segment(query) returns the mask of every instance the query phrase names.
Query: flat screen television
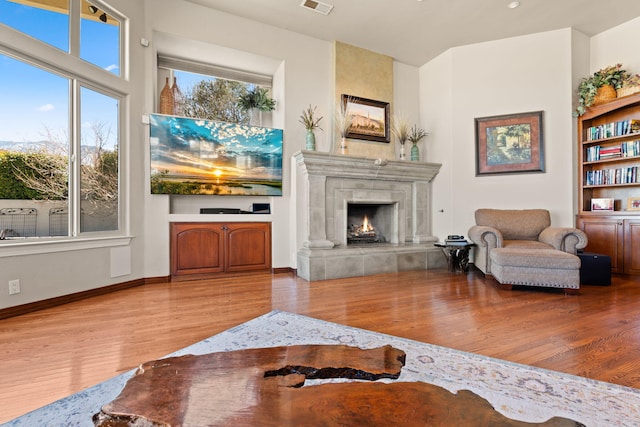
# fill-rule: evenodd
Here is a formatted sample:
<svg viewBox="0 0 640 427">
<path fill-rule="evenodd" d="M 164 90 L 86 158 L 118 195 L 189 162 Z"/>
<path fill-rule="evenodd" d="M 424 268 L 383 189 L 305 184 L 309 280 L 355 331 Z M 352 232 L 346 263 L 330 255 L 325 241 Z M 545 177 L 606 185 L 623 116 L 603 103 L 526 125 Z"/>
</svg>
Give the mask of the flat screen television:
<svg viewBox="0 0 640 427">
<path fill-rule="evenodd" d="M 282 196 L 283 131 L 279 129 L 244 125 L 232 123 L 155 114 L 150 114 L 150 124 L 151 194 L 199 195 L 268 196 Z"/>
</svg>

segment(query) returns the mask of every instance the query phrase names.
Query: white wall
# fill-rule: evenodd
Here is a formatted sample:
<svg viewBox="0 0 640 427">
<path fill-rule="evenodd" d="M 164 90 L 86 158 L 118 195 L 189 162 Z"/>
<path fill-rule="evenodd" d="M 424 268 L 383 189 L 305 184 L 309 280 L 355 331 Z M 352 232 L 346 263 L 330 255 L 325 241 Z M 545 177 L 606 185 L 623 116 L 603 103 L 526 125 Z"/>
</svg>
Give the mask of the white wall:
<svg viewBox="0 0 640 427">
<path fill-rule="evenodd" d="M 462 234 L 462 231 L 453 229 L 452 219 L 454 191 L 454 174 L 458 173 L 457 169 L 460 165 L 455 161 L 456 157 L 453 141 L 453 135 L 455 122 L 453 118 L 453 50 L 449 50 L 420 68 L 419 75 L 420 80 L 421 120 L 429 134 L 425 139 L 423 145 L 424 159 L 428 162 L 441 163 L 442 167 L 432 183 L 432 235 L 437 236 L 441 239 L 450 234 Z"/>
<path fill-rule="evenodd" d="M 155 38 L 154 50 L 150 51 L 148 74 L 155 76 L 153 53 L 159 51 L 209 63 L 252 71 L 261 71 L 274 75 L 274 97 L 277 102 L 277 109 L 273 114 L 273 127 L 284 128 L 283 196 L 254 201 L 270 202 L 272 206 L 273 268 L 290 266 L 295 250 L 289 237 L 295 228 L 295 218 L 291 209 L 290 166 L 291 155 L 304 147 L 305 131 L 298 118 L 303 109 L 309 105 L 317 105 L 319 114 L 326 116 L 331 109 L 331 43 L 312 38 L 223 13 L 188 2 L 177 0 L 148 0 L 150 29 Z M 144 194 L 148 208 L 145 215 L 148 219 L 147 260 L 147 277 L 162 276 L 169 274 L 169 243 L 168 222 L 182 220 L 180 215 L 169 215 L 169 205 L 165 196 L 150 196 L 148 192 Z M 251 202 L 245 198 L 215 198 L 200 199 L 196 198 L 190 205 L 237 207 L 246 210 Z M 316 132 L 318 149 L 325 151 L 329 146 L 328 135 L 326 131 Z M 157 87 L 147 87 L 146 99 L 148 105 L 153 105 Z M 175 39 L 179 41 L 178 47 L 183 49 L 176 51 Z"/>
<path fill-rule="evenodd" d="M 399 114 L 405 117 L 410 124 L 415 123 L 421 127 L 425 127 L 420 116 L 420 98 L 416 88 L 419 87 L 419 68 L 398 62 L 394 62 L 393 67 L 394 84 L 393 93 L 392 114 Z M 400 150 L 399 144 L 395 144 L 395 158 L 399 158 Z M 410 156 L 409 149 L 410 145 L 405 146 L 407 158 Z M 424 152 L 421 152 L 421 158 L 424 162 Z M 424 139 L 420 144 L 421 148 L 424 147 Z M 395 143 L 395 137 L 391 140 Z"/>
<path fill-rule="evenodd" d="M 188 2 L 172 0 L 148 0 L 150 31 L 154 34 L 155 50 L 224 66 L 269 72 L 269 63 L 275 69 L 274 96 L 277 102 L 276 114 L 280 114 L 279 121 L 273 125 L 284 129 L 283 197 L 274 197 L 267 200 L 272 203 L 273 267 L 295 267 L 297 249 L 295 203 L 295 195 L 291 190 L 291 155 L 304 148 L 306 131 L 298 120 L 303 109 L 310 105 L 317 105 L 319 115 L 324 117 L 321 126 L 323 130 L 316 130 L 317 150 L 328 152 L 331 146 L 331 114 L 333 110 L 332 81 L 332 43 L 312 38 L 220 12 Z M 168 222 L 182 219 L 177 215 L 169 215 L 168 196 L 151 196 L 146 192 L 147 222 L 146 259 L 147 277 L 163 276 L 169 274 L 169 245 Z M 412 116 L 418 117 L 419 103 L 415 89 L 418 83 L 417 68 L 396 63 L 394 67 L 396 89 L 402 96 L 393 100 Z M 201 202 L 246 209 L 247 199 L 221 198 Z M 153 105 L 157 87 L 147 85 L 146 104 Z M 148 72 L 154 74 L 152 49 L 147 62 L 151 68 Z M 183 50 L 176 51 L 176 39 Z M 191 201 L 191 205 L 198 205 L 199 201 Z"/>
<path fill-rule="evenodd" d="M 628 71 L 635 74 L 640 74 L 640 55 L 638 52 L 638 41 L 640 38 L 640 17 L 634 19 L 605 32 L 596 35 L 591 38 L 590 49 L 590 72 L 592 73 L 607 66 L 622 63 L 624 68 Z"/>
<path fill-rule="evenodd" d="M 434 210 L 433 233 L 441 239 L 450 234 L 465 234 L 474 221 L 474 211 L 478 208 L 543 208 L 551 210 L 553 225 L 570 226 L 574 224 L 573 128 L 572 107 L 572 31 L 567 29 L 454 48 L 420 68 L 420 90 L 422 114 L 431 131 L 427 151 L 428 160 L 443 163 L 442 171 L 435 179 L 433 188 Z M 544 131 L 545 173 L 475 176 L 475 118 L 535 111 L 543 110 Z"/>
</svg>

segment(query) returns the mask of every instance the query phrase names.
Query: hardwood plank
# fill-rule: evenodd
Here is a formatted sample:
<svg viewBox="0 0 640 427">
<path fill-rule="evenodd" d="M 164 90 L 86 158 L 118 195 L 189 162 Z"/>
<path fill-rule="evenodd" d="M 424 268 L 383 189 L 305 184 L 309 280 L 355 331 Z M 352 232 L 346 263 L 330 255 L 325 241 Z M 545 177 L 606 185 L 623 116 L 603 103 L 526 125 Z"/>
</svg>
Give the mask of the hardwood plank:
<svg viewBox="0 0 640 427">
<path fill-rule="evenodd" d="M 583 286 L 578 296 L 566 296 L 559 290 L 530 289 L 499 290 L 495 282 L 473 268 L 468 274 L 450 273 L 445 269 L 399 273 L 315 282 L 308 282 L 289 273 L 272 274 L 268 273 L 183 282 L 151 283 L 6 319 L 0 321 L 0 422 L 5 422 L 29 411 L 179 349 L 275 309 L 297 313 L 329 321 L 508 360 L 632 387 L 640 388 L 640 360 L 636 357 L 640 336 L 640 277 L 614 276 L 611 287 Z"/>
</svg>

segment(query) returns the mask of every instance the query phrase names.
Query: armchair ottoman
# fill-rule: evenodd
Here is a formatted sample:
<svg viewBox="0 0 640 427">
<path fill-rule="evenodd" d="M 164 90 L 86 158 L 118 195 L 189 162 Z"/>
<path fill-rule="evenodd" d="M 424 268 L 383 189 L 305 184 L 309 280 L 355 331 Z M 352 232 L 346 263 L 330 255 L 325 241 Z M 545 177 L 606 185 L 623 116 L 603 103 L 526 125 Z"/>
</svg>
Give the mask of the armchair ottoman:
<svg viewBox="0 0 640 427">
<path fill-rule="evenodd" d="M 579 287 L 580 259 L 576 256 L 577 250 L 587 246 L 587 235 L 580 230 L 572 227 L 551 227 L 549 210 L 539 209 L 513 210 L 487 209 L 478 209 L 475 213 L 476 224 L 468 230 L 469 239 L 477 245 L 474 251 L 474 265 L 489 277 L 493 275 L 497 281 L 506 287 L 516 284 L 563 288 L 569 293 L 574 293 Z"/>
<path fill-rule="evenodd" d="M 563 288 L 566 294 L 575 294 L 580 286 L 580 268 L 581 262 L 578 256 L 552 249 L 500 248 L 495 248 L 490 254 L 493 276 L 500 284 L 502 289 L 511 289 L 513 285 L 540 286 L 544 287 Z"/>
</svg>

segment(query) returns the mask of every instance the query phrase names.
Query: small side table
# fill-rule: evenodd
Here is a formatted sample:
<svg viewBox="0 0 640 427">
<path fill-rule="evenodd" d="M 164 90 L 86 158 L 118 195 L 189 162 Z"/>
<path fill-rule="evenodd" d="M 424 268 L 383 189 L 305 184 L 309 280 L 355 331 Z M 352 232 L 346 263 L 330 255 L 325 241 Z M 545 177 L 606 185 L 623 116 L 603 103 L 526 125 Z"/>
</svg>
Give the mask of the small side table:
<svg viewBox="0 0 640 427">
<path fill-rule="evenodd" d="M 464 272 L 468 272 L 469 256 L 470 249 L 476 245 L 469 242 L 461 243 L 457 243 L 435 242 L 434 246 L 442 248 L 447 258 L 448 262 L 449 271 L 454 272 L 459 271 Z"/>
</svg>

